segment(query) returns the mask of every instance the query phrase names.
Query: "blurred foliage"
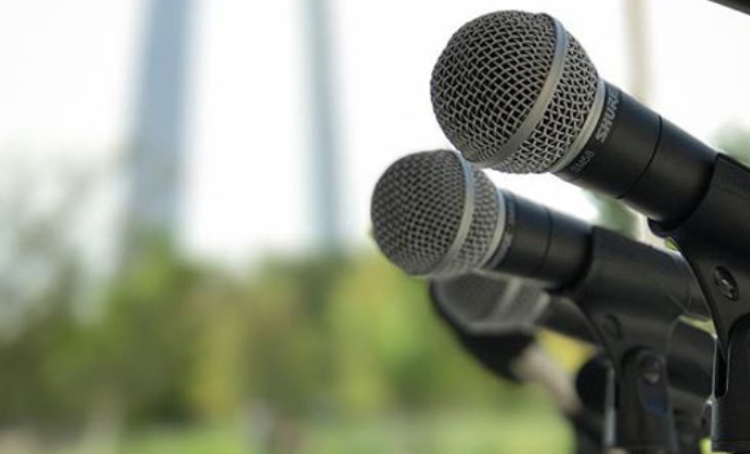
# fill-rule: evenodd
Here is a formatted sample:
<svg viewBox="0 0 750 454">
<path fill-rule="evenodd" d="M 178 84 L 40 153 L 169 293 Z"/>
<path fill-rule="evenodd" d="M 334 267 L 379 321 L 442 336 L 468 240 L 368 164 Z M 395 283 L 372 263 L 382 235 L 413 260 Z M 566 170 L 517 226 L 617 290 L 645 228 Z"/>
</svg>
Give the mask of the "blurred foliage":
<svg viewBox="0 0 750 454">
<path fill-rule="evenodd" d="M 742 163 L 746 165 L 750 165 L 750 129 L 736 124 L 728 124 L 721 128 L 714 141 L 716 147 Z"/>
<path fill-rule="evenodd" d="M 509 413 L 541 408 L 558 432 L 564 433 L 552 412 L 533 391 L 495 380 L 464 354 L 431 312 L 424 283 L 408 278 L 379 257 L 312 257 L 307 259 L 271 260 L 245 276 L 199 266 L 182 258 L 169 247 L 156 246 L 107 290 L 96 320 L 80 320 L 73 309 L 77 296 L 62 279 L 17 337 L 0 340 L 0 386 L 10 391 L 0 406 L 0 431 L 19 426 L 34 431 L 76 433 L 85 431 L 93 418 L 110 418 L 119 426 L 135 429 L 170 424 L 226 425 L 242 419 L 257 432 L 251 435 L 272 452 L 295 451 L 284 447 L 305 436 L 310 421 L 336 426 L 335 421 L 375 421 L 391 415 L 420 414 L 429 409 L 464 408 L 482 412 L 500 408 Z"/>
<path fill-rule="evenodd" d="M 631 238 L 637 238 L 639 230 L 639 218 L 637 214 L 624 205 L 620 201 L 611 198 L 590 193 L 589 198 L 595 206 L 598 212 L 597 219 L 597 224 L 620 233 Z"/>
<path fill-rule="evenodd" d="M 490 451 L 519 442 L 507 433 L 524 433 L 519 422 L 534 419 L 557 437 L 534 441 L 543 450 L 564 441 L 565 427 L 548 402 L 534 391 L 499 381 L 485 372 L 463 352 L 432 313 L 424 283 L 408 277 L 381 258 L 370 254 L 272 258 L 243 273 L 214 268 L 184 258 L 166 238 L 140 233 L 124 253 L 123 270 L 95 298 L 85 291 L 90 275 L 72 240 L 83 195 L 93 193 L 90 177 L 77 172 L 49 189 L 58 196 L 42 211 L 31 202 L 39 199 L 27 179 L 3 183 L 19 196 L 0 197 L 0 211 L 12 218 L 0 233 L 0 301 L 5 329 L 0 329 L 0 385 L 6 392 L 0 403 L 0 452 L 18 452 L 13 446 L 38 446 L 23 452 L 52 452 L 52 446 L 84 446 L 84 452 L 256 452 L 260 453 L 327 452 L 421 452 Z M 508 431 L 489 430 L 502 424 Z"/>
<path fill-rule="evenodd" d="M 210 444 L 215 448 L 193 452 L 347 452 L 356 447 L 358 452 L 520 452 L 519 439 L 545 450 L 566 439 L 565 427 L 547 401 L 533 389 L 503 382 L 488 374 L 463 352 L 432 312 L 424 283 L 408 277 L 377 255 L 274 257 L 245 272 L 218 269 L 186 259 L 165 241 L 154 241 L 98 298 L 94 317 L 81 318 L 81 268 L 70 248 L 54 246 L 64 242 L 59 215 L 50 215 L 38 231 L 20 224 L 18 237 L 49 264 L 42 286 L 23 295 L 29 307 L 11 334 L 0 336 L 0 388 L 7 390 L 0 405 L 0 434 L 19 428 L 55 438 L 84 434 L 102 421 L 123 431 L 126 452 L 189 452 L 183 446 Z M 617 202 L 596 198 L 601 224 L 634 237 L 638 219 Z M 541 341 L 572 371 L 588 353 L 569 340 L 545 334 Z M 716 145 L 738 159 L 750 160 L 750 131 L 728 127 Z M 527 430 L 540 427 L 553 436 L 536 437 Z M 187 428 L 196 428 L 186 439 L 179 434 Z M 7 302 L 17 293 L 0 293 Z M 167 426 L 180 430 L 155 430 Z"/>
</svg>

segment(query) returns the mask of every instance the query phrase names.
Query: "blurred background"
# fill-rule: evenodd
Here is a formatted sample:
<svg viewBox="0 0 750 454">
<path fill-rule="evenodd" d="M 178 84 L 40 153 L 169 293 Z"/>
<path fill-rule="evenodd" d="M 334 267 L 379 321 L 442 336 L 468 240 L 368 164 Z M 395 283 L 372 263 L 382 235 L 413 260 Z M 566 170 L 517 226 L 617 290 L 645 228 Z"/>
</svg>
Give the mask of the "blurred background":
<svg viewBox="0 0 750 454">
<path fill-rule="evenodd" d="M 452 33 L 470 18 L 504 8 L 553 13 L 583 44 L 603 75 L 696 136 L 741 158 L 750 154 L 749 18 L 702 0 L 381 0 L 377 2 L 326 0 L 0 0 L 0 412 L 0 453 L 434 453 L 570 452 L 573 436 L 550 402 L 534 388 L 503 382 L 489 375 L 463 353 L 429 309 L 423 282 L 406 278 L 377 254 L 369 235 L 369 195 L 379 175 L 394 159 L 411 152 L 449 146 L 432 115 L 429 94 L 430 69 Z M 495 176 L 498 184 L 588 220 L 601 222 L 637 237 L 644 228 L 630 213 L 547 176 L 521 177 Z M 590 352 L 564 339 L 543 334 L 542 341 L 571 372 Z"/>
</svg>

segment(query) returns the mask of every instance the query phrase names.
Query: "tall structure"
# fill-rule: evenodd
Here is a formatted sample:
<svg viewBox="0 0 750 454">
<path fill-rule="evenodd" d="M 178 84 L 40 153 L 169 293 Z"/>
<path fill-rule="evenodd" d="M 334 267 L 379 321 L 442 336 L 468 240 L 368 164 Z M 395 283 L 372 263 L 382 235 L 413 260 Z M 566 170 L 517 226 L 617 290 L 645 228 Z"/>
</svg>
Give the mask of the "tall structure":
<svg viewBox="0 0 750 454">
<path fill-rule="evenodd" d="M 623 11 L 625 39 L 626 43 L 628 76 L 629 81 L 628 92 L 643 103 L 648 104 L 651 96 L 651 71 L 649 50 L 650 40 L 647 6 L 643 0 L 621 0 Z M 646 219 L 613 199 L 594 194 L 589 195 L 599 211 L 599 221 L 607 226 L 627 235 L 635 236 L 656 246 L 662 245 L 663 241 L 651 233 Z"/>
<path fill-rule="evenodd" d="M 652 75 L 649 50 L 652 43 L 646 3 L 642 0 L 623 0 L 628 57 L 629 81 L 629 92 L 642 102 L 647 104 L 651 101 Z"/>
<path fill-rule="evenodd" d="M 190 46 L 191 14 L 194 0 L 149 0 L 142 64 L 138 90 L 130 157 L 129 198 L 127 210 L 126 254 L 131 254 L 139 238 L 144 235 L 159 235 L 168 239 L 173 238 L 176 232 L 181 201 L 183 167 L 186 67 Z"/>
<path fill-rule="evenodd" d="M 644 104 L 649 105 L 652 99 L 652 74 L 650 48 L 652 41 L 647 4 L 645 0 L 622 0 L 624 9 L 625 29 L 628 57 L 629 81 L 629 93 Z M 654 235 L 649 228 L 647 220 L 642 216 L 637 216 L 639 227 L 639 238 L 655 246 L 664 246 L 664 240 Z"/>
<path fill-rule="evenodd" d="M 311 204 L 314 217 L 315 239 L 316 245 L 329 249 L 336 249 L 342 234 L 340 208 L 341 191 L 340 184 L 339 164 L 341 157 L 337 134 L 336 109 L 338 100 L 334 94 L 333 61 L 331 47 L 329 1 L 325 0 L 305 0 L 306 8 L 306 35 L 308 62 L 307 72 L 309 100 L 310 156 L 307 161 L 311 166 L 313 186 L 311 192 L 313 199 Z"/>
</svg>

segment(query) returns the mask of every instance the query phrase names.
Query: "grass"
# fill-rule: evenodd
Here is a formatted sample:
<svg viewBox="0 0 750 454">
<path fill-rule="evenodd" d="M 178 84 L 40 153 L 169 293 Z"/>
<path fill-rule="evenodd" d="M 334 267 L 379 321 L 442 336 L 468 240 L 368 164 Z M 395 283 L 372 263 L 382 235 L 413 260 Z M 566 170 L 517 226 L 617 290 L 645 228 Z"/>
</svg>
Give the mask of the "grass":
<svg viewBox="0 0 750 454">
<path fill-rule="evenodd" d="M 540 452 L 570 453 L 571 440 L 567 428 L 553 414 L 535 413 L 478 413 L 414 417 L 396 417 L 367 424 L 349 423 L 319 428 L 306 446 L 305 454 L 383 454 L 387 453 L 432 454 L 482 454 Z"/>
<path fill-rule="evenodd" d="M 115 443 L 103 441 L 101 445 L 87 443 L 85 447 L 70 447 L 52 452 L 56 454 L 322 454 L 504 454 L 535 452 L 549 452 L 562 453 L 571 452 L 572 441 L 569 429 L 553 410 L 543 406 L 531 405 L 509 410 L 445 410 L 408 415 L 404 414 L 343 420 L 321 419 L 307 421 L 300 425 L 298 443 L 284 452 L 270 452 L 262 450 L 254 427 L 241 428 L 238 423 L 217 427 L 206 426 L 175 428 L 155 428 L 131 434 Z"/>
<path fill-rule="evenodd" d="M 371 454 L 482 454 L 540 452 L 570 453 L 571 439 L 567 427 L 552 413 L 529 411 L 505 414 L 497 412 L 478 412 L 411 416 L 401 415 L 368 420 L 336 421 L 314 421 L 306 424 L 299 446 L 285 453 L 270 453 L 262 451 L 256 440 L 234 428 L 217 428 L 205 427 L 177 430 L 172 429 L 154 430 L 139 433 L 125 439 L 115 452 L 119 454 Z"/>
<path fill-rule="evenodd" d="M 137 434 L 126 439 L 116 452 L 120 454 L 208 454 L 256 454 L 252 451 L 249 452 L 238 433 L 227 429 L 207 428 L 196 428 L 188 430 L 156 430 Z"/>
</svg>

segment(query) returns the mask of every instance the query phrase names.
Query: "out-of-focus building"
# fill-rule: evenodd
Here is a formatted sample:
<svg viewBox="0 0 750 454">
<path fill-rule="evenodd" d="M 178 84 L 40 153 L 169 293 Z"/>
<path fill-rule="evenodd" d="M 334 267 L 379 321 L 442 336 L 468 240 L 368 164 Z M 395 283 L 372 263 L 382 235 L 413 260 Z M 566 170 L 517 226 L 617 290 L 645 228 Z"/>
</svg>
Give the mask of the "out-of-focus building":
<svg viewBox="0 0 750 454">
<path fill-rule="evenodd" d="M 308 89 L 309 99 L 310 159 L 312 174 L 312 202 L 314 217 L 314 241 L 325 248 L 337 248 L 342 239 L 342 232 L 340 208 L 341 191 L 339 169 L 342 156 L 337 135 L 340 125 L 336 123 L 337 100 L 334 94 L 333 58 L 331 34 L 330 5 L 328 0 L 305 0 L 305 8 L 308 49 L 307 56 L 309 79 Z"/>
<path fill-rule="evenodd" d="M 137 241 L 145 235 L 158 235 L 168 239 L 174 238 L 177 231 L 182 199 L 182 175 L 185 159 L 184 152 L 187 69 L 191 40 L 191 13 L 195 4 L 194 0 L 150 0 L 148 7 L 141 71 L 138 82 L 129 166 L 129 193 L 126 217 L 126 254 L 132 254 Z"/>
</svg>

